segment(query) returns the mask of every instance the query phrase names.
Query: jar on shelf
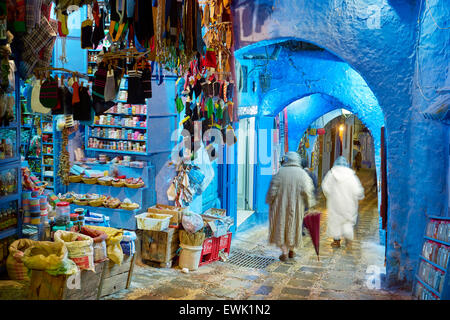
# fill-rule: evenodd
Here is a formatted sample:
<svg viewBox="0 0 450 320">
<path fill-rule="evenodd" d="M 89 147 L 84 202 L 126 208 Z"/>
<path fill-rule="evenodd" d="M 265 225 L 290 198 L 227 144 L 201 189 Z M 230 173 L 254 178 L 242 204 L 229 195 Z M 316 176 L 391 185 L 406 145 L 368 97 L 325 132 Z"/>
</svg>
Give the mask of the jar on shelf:
<svg viewBox="0 0 450 320">
<path fill-rule="evenodd" d="M 56 217 L 65 217 L 65 219 L 70 220 L 70 206 L 69 202 L 62 201 L 56 204 Z"/>
</svg>

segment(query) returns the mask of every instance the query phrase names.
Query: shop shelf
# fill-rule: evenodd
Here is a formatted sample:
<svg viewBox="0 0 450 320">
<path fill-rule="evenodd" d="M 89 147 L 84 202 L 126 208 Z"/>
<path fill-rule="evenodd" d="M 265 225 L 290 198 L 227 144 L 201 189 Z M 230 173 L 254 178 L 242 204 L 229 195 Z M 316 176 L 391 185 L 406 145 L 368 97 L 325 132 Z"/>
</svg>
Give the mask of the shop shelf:
<svg viewBox="0 0 450 320">
<path fill-rule="evenodd" d="M 110 226 L 113 228 L 125 229 L 130 230 L 137 230 L 136 218 L 135 217 L 136 215 L 145 211 L 145 210 L 141 208 L 135 210 L 113 209 L 102 207 L 81 206 L 73 204 L 70 204 L 71 210 L 73 210 L 77 208 L 81 208 L 89 210 L 91 212 L 103 214 L 110 218 Z"/>
<path fill-rule="evenodd" d="M 9 123 L 9 125 L 7 126 L 0 126 L 0 129 L 16 129 L 18 124 L 15 120 L 14 122 Z"/>
<path fill-rule="evenodd" d="M 446 269 L 439 265 L 427 259 L 422 256 L 420 256 L 420 260 L 421 259 L 425 261 L 435 267 L 445 272 L 446 272 Z"/>
<path fill-rule="evenodd" d="M 147 130 L 147 127 L 131 127 L 127 126 L 111 125 L 107 125 L 93 124 L 92 127 L 100 127 L 115 128 L 119 128 L 134 129 Z"/>
<path fill-rule="evenodd" d="M 131 139 L 126 139 L 112 138 L 100 137 L 94 136 L 90 136 L 90 138 L 93 138 L 107 140 L 120 141 L 124 141 L 141 142 L 146 142 L 146 139 L 139 140 Z"/>
<path fill-rule="evenodd" d="M 108 112 L 104 114 L 107 115 L 111 115 L 126 116 L 148 116 L 145 114 L 134 114 L 118 113 L 112 113 Z"/>
<path fill-rule="evenodd" d="M 430 237 L 426 236 L 424 236 L 424 240 L 425 239 L 436 242 L 442 244 L 449 246 L 450 246 L 450 243 L 440 240 Z"/>
<path fill-rule="evenodd" d="M 427 218 L 431 219 L 436 220 L 450 220 L 450 217 L 438 216 L 430 216 Z"/>
<path fill-rule="evenodd" d="M 146 152 L 127 151 L 116 150 L 102 149 L 90 148 L 86 148 L 86 150 L 102 152 L 109 152 L 116 153 L 129 154 L 142 155 L 146 155 Z"/>
<path fill-rule="evenodd" d="M 19 156 L 14 156 L 16 157 L 2 159 L 0 160 L 0 164 L 2 167 L 5 166 L 10 163 L 15 162 L 20 159 Z"/>
<path fill-rule="evenodd" d="M 20 194 L 18 193 L 13 194 L 4 196 L 0 196 L 0 203 L 8 202 L 11 201 L 16 200 L 20 200 Z"/>
<path fill-rule="evenodd" d="M 0 239 L 2 239 L 6 238 L 10 236 L 12 236 L 18 233 L 18 228 L 11 228 L 9 229 L 5 229 L 7 230 L 0 231 Z"/>
<path fill-rule="evenodd" d="M 431 292 L 440 298 L 441 298 L 441 294 L 436 290 L 429 285 L 418 276 L 416 275 L 417 280 L 429 291 Z"/>
</svg>

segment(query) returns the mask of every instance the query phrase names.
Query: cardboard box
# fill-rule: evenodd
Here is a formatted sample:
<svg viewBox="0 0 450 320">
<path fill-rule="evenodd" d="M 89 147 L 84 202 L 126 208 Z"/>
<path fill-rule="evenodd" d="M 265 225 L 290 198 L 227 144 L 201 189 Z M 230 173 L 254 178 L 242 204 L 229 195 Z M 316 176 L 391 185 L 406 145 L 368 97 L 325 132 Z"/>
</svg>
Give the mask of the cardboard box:
<svg viewBox="0 0 450 320">
<path fill-rule="evenodd" d="M 155 206 L 148 208 L 148 212 L 150 213 L 167 214 L 171 215 L 172 217 L 170 221 L 170 226 L 174 227 L 178 227 L 179 225 L 182 221 L 182 218 L 183 212 L 187 209 L 173 206 L 160 204 L 156 204 Z"/>
</svg>

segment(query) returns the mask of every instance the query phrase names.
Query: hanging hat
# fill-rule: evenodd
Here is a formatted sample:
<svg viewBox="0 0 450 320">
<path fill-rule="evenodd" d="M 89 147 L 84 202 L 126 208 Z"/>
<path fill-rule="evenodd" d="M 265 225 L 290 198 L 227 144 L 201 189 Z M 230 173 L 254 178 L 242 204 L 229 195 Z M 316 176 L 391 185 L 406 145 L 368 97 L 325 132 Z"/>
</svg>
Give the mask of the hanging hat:
<svg viewBox="0 0 450 320">
<path fill-rule="evenodd" d="M 47 108 L 53 108 L 57 105 L 58 101 L 58 90 L 57 92 L 58 86 L 57 82 L 54 78 L 50 77 L 50 78 L 45 80 L 41 86 L 40 91 L 39 99 L 42 105 Z"/>
<path fill-rule="evenodd" d="M 46 114 L 50 112 L 52 110 L 49 108 L 47 108 L 43 106 L 40 100 L 40 94 L 41 88 L 40 81 L 38 80 L 34 80 L 32 85 L 31 102 L 31 108 L 34 112 Z"/>
</svg>

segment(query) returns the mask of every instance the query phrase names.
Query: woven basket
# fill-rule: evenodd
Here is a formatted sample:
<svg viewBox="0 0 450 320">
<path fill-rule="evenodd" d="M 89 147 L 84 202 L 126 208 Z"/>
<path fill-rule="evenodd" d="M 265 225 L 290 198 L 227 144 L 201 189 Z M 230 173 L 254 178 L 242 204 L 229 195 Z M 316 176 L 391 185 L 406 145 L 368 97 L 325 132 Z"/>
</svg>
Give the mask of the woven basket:
<svg viewBox="0 0 450 320">
<path fill-rule="evenodd" d="M 123 203 L 120 205 L 120 209 L 129 210 L 134 210 L 139 208 L 139 205 L 136 203 L 129 204 Z"/>
<path fill-rule="evenodd" d="M 145 186 L 145 183 L 135 184 L 129 184 L 125 183 L 126 187 L 130 188 L 134 188 L 135 189 L 140 188 Z"/>
<path fill-rule="evenodd" d="M 114 209 L 120 206 L 122 204 L 119 202 L 115 203 L 117 204 L 112 204 L 105 202 L 104 201 L 103 205 L 108 208 Z"/>
<path fill-rule="evenodd" d="M 59 200 L 67 202 L 70 204 L 74 202 L 74 198 L 72 197 L 70 198 L 63 198 Z"/>
<path fill-rule="evenodd" d="M 103 180 L 100 180 L 100 179 L 96 182 L 99 184 L 105 186 L 110 186 L 112 181 L 110 180 L 105 180 L 107 181 Z"/>
<path fill-rule="evenodd" d="M 73 175 L 69 176 L 69 181 L 72 183 L 78 183 L 82 181 L 82 177 L 78 175 Z"/>
<path fill-rule="evenodd" d="M 89 201 L 89 205 L 95 207 L 99 207 L 103 205 L 103 199 L 99 198 L 100 199 L 91 200 Z"/>
<path fill-rule="evenodd" d="M 113 181 L 111 182 L 112 186 L 117 187 L 122 187 L 126 184 L 122 181 L 116 182 Z"/>
<path fill-rule="evenodd" d="M 84 206 L 89 205 L 89 200 L 86 199 L 82 200 L 75 199 L 74 198 L 73 203 L 77 205 L 82 205 Z"/>
<path fill-rule="evenodd" d="M 95 184 L 98 180 L 99 179 L 94 177 L 92 178 L 84 178 L 83 176 L 82 180 L 84 183 L 89 184 Z"/>
</svg>

